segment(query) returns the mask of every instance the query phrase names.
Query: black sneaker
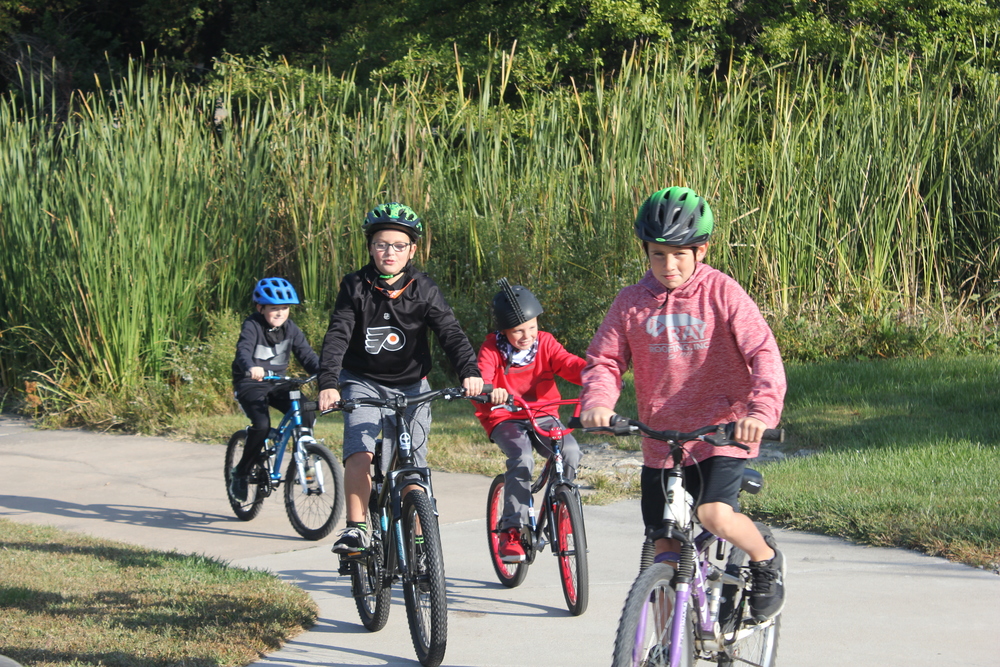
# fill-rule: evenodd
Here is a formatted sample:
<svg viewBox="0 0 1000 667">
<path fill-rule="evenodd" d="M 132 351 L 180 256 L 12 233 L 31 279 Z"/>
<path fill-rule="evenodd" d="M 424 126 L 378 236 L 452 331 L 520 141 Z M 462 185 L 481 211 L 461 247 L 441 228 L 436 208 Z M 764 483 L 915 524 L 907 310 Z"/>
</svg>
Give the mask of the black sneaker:
<svg viewBox="0 0 1000 667">
<path fill-rule="evenodd" d="M 782 553 L 774 548 L 774 540 L 765 538 L 768 543 L 775 551 L 774 557 L 767 561 L 753 561 L 749 563 L 752 579 L 752 588 L 750 598 L 750 604 L 751 614 L 756 621 L 762 622 L 772 618 L 782 611 L 784 603 L 784 590 L 785 562 Z"/>
<path fill-rule="evenodd" d="M 418 590 L 422 593 L 430 593 L 430 583 L 428 575 L 428 564 L 426 552 L 421 549 L 414 565 L 414 576 L 416 580 Z"/>
<path fill-rule="evenodd" d="M 247 500 L 248 492 L 248 484 L 247 475 L 238 473 L 234 470 L 231 475 L 230 486 L 230 493 L 238 502 L 244 502 Z"/>
<path fill-rule="evenodd" d="M 365 551 L 367 547 L 368 541 L 367 533 L 356 526 L 351 526 L 344 528 L 331 550 L 335 553 L 350 555 L 357 555 Z"/>
</svg>

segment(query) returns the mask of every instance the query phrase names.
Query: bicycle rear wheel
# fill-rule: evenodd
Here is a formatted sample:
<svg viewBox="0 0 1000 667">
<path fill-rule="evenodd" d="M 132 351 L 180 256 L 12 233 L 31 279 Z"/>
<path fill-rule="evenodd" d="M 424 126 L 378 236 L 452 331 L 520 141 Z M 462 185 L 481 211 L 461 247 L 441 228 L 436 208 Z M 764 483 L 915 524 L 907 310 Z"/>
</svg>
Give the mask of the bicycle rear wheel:
<svg viewBox="0 0 1000 667">
<path fill-rule="evenodd" d="M 447 640 L 447 606 L 443 560 L 437 519 L 434 514 L 430 500 L 422 490 L 412 490 L 405 495 L 403 502 L 402 529 L 405 554 L 409 572 L 403 581 L 404 597 L 412 640 L 419 662 L 426 667 L 437 667 L 443 659 Z"/>
<path fill-rule="evenodd" d="M 391 590 L 385 570 L 385 554 L 381 531 L 377 529 L 373 534 L 366 556 L 352 561 L 350 565 L 352 586 L 352 592 L 362 625 L 371 632 L 380 631 L 386 624 L 390 612 Z"/>
<path fill-rule="evenodd" d="M 663 563 L 657 563 L 644 570 L 634 582 L 627 597 L 618 626 L 613 659 L 613 667 L 665 667 L 670 664 L 669 655 L 676 593 L 671 583 L 675 571 L 672 567 Z M 694 661 L 693 638 L 693 610 L 689 609 L 680 647 L 681 652 L 678 664 L 682 667 L 692 667 Z"/>
<path fill-rule="evenodd" d="M 285 507 L 290 523 L 298 534 L 309 540 L 320 540 L 331 532 L 344 509 L 343 470 L 341 465 L 329 451 L 314 441 L 302 443 L 304 463 L 302 472 L 305 484 L 299 478 L 299 467 L 293 455 L 287 469 L 284 490 Z"/>
<path fill-rule="evenodd" d="M 248 432 L 244 429 L 233 434 L 228 442 L 225 456 L 224 477 L 228 501 L 236 517 L 244 521 L 249 521 L 255 518 L 261 510 L 266 493 L 258 482 L 264 481 L 264 470 L 258 465 L 254 465 L 249 476 L 247 498 L 244 502 L 237 499 L 231 494 L 231 484 L 234 469 L 241 459 L 246 442 Z"/>
<path fill-rule="evenodd" d="M 553 513 L 556 541 L 553 547 L 558 557 L 560 577 L 565 600 L 569 611 L 574 615 L 580 615 L 586 611 L 589 599 L 589 581 L 586 537 L 583 523 L 582 506 L 578 493 L 571 488 L 563 486 L 555 491 L 555 507 Z"/>
<path fill-rule="evenodd" d="M 723 603 L 720 607 L 719 620 L 725 642 L 725 651 L 719 655 L 718 666 L 723 667 L 748 663 L 765 667 L 771 667 L 775 664 L 780 628 L 780 614 L 762 623 L 757 623 L 750 615 L 749 600 L 750 590 L 748 586 L 725 585 L 722 590 Z M 727 560 L 726 573 L 743 579 L 745 583 L 749 581 L 747 565 L 748 555 L 742 550 L 732 546 Z M 763 536 L 773 539 L 770 528 L 762 523 L 754 522 Z"/>
<path fill-rule="evenodd" d="M 486 516 L 487 539 L 491 563 L 500 582 L 506 587 L 511 588 L 519 586 L 525 579 L 528 569 L 528 563 L 524 561 L 517 563 L 507 563 L 502 561 L 499 553 L 500 531 L 500 522 L 502 517 L 505 500 L 504 492 L 505 488 L 505 476 L 501 474 L 494 478 L 488 493 Z"/>
<path fill-rule="evenodd" d="M 383 532 L 376 501 L 377 497 L 373 489 L 367 512 L 367 525 L 372 529 L 371 541 L 365 558 L 355 560 L 350 563 L 352 583 L 352 592 L 362 624 L 367 629 L 374 632 L 380 630 L 385 626 L 390 612 L 391 592 L 391 575 L 387 573 L 391 553 L 385 548 L 392 543 L 388 535 Z"/>
</svg>

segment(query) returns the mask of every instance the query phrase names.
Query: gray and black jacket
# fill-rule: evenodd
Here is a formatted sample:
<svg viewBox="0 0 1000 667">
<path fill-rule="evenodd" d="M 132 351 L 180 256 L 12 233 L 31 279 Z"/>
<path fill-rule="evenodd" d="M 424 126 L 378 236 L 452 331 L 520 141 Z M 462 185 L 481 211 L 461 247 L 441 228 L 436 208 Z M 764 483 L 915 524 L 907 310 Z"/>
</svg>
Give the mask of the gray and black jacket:
<svg viewBox="0 0 1000 667">
<path fill-rule="evenodd" d="M 287 370 L 292 353 L 309 375 L 319 372 L 319 359 L 299 327 L 289 319 L 278 328 L 270 328 L 261 313 L 253 313 L 244 320 L 237 344 L 235 358 L 232 365 L 232 379 L 235 390 L 239 382 L 248 381 L 247 374 L 252 367 L 258 366 L 264 369 L 265 374 L 284 375 Z"/>
</svg>

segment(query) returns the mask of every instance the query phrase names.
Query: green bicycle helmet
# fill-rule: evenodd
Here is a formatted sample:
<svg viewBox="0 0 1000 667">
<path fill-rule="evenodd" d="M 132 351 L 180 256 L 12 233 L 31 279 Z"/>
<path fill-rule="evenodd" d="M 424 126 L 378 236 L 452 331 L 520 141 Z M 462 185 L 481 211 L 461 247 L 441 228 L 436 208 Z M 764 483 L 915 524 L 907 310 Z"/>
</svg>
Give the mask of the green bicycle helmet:
<svg viewBox="0 0 1000 667">
<path fill-rule="evenodd" d="M 534 295 L 525 287 L 518 285 L 511 286 L 505 277 L 497 281 L 501 291 L 494 296 L 492 303 L 496 325 L 498 330 L 510 329 L 536 317 L 544 312 L 540 303 Z"/>
<path fill-rule="evenodd" d="M 371 238 L 376 232 L 385 229 L 395 229 L 408 234 L 412 241 L 416 241 L 423 235 L 424 227 L 419 217 L 410 207 L 396 202 L 381 205 L 368 212 L 363 223 L 363 230 L 367 238 Z"/>
<path fill-rule="evenodd" d="M 709 241 L 714 225 L 714 216 L 708 204 L 704 199 L 689 188 L 676 186 L 656 191 L 642 205 L 635 221 L 635 232 L 641 241 L 683 247 L 704 245 Z"/>
</svg>

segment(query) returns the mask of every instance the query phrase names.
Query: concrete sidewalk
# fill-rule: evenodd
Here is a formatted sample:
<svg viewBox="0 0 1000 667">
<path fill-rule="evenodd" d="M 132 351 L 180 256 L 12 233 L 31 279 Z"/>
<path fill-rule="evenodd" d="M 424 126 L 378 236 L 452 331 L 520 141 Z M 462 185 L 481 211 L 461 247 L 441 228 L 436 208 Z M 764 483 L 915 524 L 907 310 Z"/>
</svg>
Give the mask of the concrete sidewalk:
<svg viewBox="0 0 1000 667">
<path fill-rule="evenodd" d="M 21 421 L 0 416 L 0 460 L 5 479 L 0 486 L 0 517 L 61 528 L 154 548 L 217 556 L 240 566 L 267 569 L 309 591 L 320 605 L 320 620 L 314 628 L 258 662 L 262 665 L 416 665 L 399 588 L 387 627 L 371 634 L 359 624 L 347 578 L 336 575 L 336 558 L 328 551 L 334 535 L 318 543 L 301 540 L 288 523 L 280 498 L 271 497 L 258 518 L 246 524 L 233 518 L 224 494 L 221 446 L 180 443 L 158 438 L 102 435 L 78 431 L 40 431 Z M 902 550 L 859 547 L 834 538 L 779 530 L 775 535 L 788 560 L 788 599 L 782 622 L 777 664 L 784 666 L 993 667 L 1000 665 L 1000 576 Z M 522 586 L 508 590 L 498 583 L 487 558 L 484 518 L 488 478 L 435 472 L 434 481 L 440 508 L 449 598 L 449 632 L 445 665 L 504 667 L 531 664 L 601 666 L 609 664 L 618 614 L 636 570 L 642 536 L 637 501 L 585 508 L 590 550 L 590 607 L 584 615 L 572 618 L 565 609 L 554 560 L 548 550 L 539 556 Z"/>
</svg>

